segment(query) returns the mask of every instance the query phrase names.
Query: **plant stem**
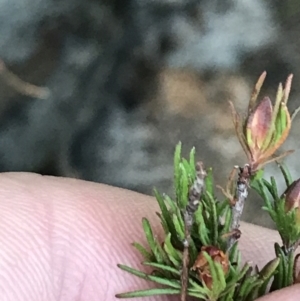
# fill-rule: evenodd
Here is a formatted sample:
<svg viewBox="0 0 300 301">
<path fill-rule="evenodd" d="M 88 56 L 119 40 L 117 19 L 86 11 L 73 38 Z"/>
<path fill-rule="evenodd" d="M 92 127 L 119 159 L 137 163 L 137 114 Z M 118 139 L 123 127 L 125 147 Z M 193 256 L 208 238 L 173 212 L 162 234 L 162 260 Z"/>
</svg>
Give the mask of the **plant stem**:
<svg viewBox="0 0 300 301">
<path fill-rule="evenodd" d="M 185 237 L 183 243 L 184 248 L 183 253 L 183 264 L 181 276 L 181 301 L 186 301 L 187 293 L 188 282 L 189 266 L 189 243 L 191 236 L 191 230 L 194 220 L 194 213 L 197 211 L 202 193 L 203 193 L 205 184 L 204 180 L 206 175 L 206 173 L 201 162 L 198 162 L 196 166 L 196 178 L 192 186 L 189 191 L 188 203 L 184 212 L 183 215 L 185 231 Z"/>
<path fill-rule="evenodd" d="M 232 205 L 232 222 L 230 232 L 233 231 L 240 233 L 239 231 L 240 223 L 241 216 L 243 212 L 245 201 L 247 199 L 248 193 L 248 189 L 250 176 L 251 174 L 249 165 L 246 164 L 243 168 L 239 167 L 239 172 L 237 182 L 236 192 L 234 202 Z M 229 238 L 228 244 L 228 248 L 230 248 L 238 238 L 235 234 Z"/>
</svg>

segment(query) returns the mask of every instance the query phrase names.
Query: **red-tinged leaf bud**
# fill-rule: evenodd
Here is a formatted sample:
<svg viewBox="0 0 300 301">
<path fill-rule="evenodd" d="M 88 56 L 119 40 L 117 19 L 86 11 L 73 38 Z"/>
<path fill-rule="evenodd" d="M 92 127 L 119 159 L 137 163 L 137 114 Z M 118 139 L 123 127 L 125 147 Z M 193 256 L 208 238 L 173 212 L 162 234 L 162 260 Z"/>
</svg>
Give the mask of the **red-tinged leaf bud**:
<svg viewBox="0 0 300 301">
<path fill-rule="evenodd" d="M 207 260 L 204 255 L 205 251 L 211 258 L 214 262 L 219 263 L 222 267 L 223 271 L 225 275 L 228 273 L 229 269 L 229 260 L 227 255 L 221 250 L 216 247 L 212 246 L 203 246 L 192 268 L 194 270 L 197 272 L 199 277 L 201 281 L 205 283 L 205 284 L 210 290 L 212 287 L 213 281 L 211 273 L 209 264 Z"/>
<path fill-rule="evenodd" d="M 291 184 L 284 193 L 283 196 L 285 199 L 285 208 L 287 212 L 293 209 L 299 209 L 300 205 L 300 179 L 298 179 Z"/>
<path fill-rule="evenodd" d="M 247 143 L 251 153 L 254 160 L 260 157 L 262 149 L 261 149 L 263 144 L 267 138 L 272 124 L 272 104 L 270 98 L 265 97 L 256 107 L 250 115 L 249 115 L 246 126 L 246 133 Z"/>
<path fill-rule="evenodd" d="M 284 142 L 288 136 L 291 126 L 292 119 L 295 115 L 290 116 L 290 114 L 286 105 L 291 87 L 292 75 L 289 76 L 284 90 L 281 83 L 278 88 L 275 103 L 273 106 L 269 97 L 265 97 L 261 102 L 257 103 L 257 98 L 260 90 L 266 75 L 265 71 L 260 77 L 256 84 L 249 102 L 247 115 L 246 118 L 241 118 L 231 102 L 231 108 L 233 120 L 237 136 L 242 147 L 246 154 L 253 173 L 259 170 L 265 165 L 281 158 L 282 158 L 292 152 L 291 151 L 285 152 L 276 157 L 273 157 L 274 154 Z"/>
</svg>

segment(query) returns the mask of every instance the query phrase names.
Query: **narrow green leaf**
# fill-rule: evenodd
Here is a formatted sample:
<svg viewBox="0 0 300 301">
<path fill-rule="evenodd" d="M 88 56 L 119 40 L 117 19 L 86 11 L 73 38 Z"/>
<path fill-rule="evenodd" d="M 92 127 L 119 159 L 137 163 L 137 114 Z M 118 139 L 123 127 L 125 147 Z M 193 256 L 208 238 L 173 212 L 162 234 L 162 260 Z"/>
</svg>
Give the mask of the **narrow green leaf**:
<svg viewBox="0 0 300 301">
<path fill-rule="evenodd" d="M 183 165 L 186 172 L 188 181 L 188 185 L 191 186 L 195 179 L 195 175 L 194 175 L 190 165 L 188 161 L 184 158 L 182 158 L 182 165 Z"/>
<path fill-rule="evenodd" d="M 246 263 L 241 270 L 238 276 L 237 281 L 239 281 L 245 276 L 248 271 L 249 273 L 249 269 L 251 269 L 251 266 L 247 263 Z"/>
<path fill-rule="evenodd" d="M 184 231 L 184 229 L 181 224 L 177 215 L 174 214 L 173 217 L 173 221 L 176 231 L 177 235 L 181 241 L 183 240 L 185 236 Z"/>
<path fill-rule="evenodd" d="M 163 228 L 165 234 L 170 232 L 168 228 L 167 222 L 166 221 L 161 213 L 157 212 L 156 213 L 156 214 L 159 218 L 161 222 L 161 224 Z"/>
<path fill-rule="evenodd" d="M 154 238 L 151 226 L 149 222 L 146 218 L 143 218 L 142 221 L 143 227 L 146 237 L 148 243 L 157 261 L 157 262 L 162 263 L 164 262 L 164 254 L 162 253 L 162 249 L 158 242 Z"/>
<path fill-rule="evenodd" d="M 264 187 L 266 187 L 273 198 L 276 199 L 276 193 L 273 189 L 273 188 L 272 184 L 267 181 L 268 180 L 262 179 L 262 184 L 263 182 Z"/>
<path fill-rule="evenodd" d="M 144 265 L 153 267 L 159 269 L 163 271 L 167 271 L 179 276 L 182 274 L 180 273 L 179 269 L 162 264 L 151 262 L 143 262 L 142 264 Z"/>
<path fill-rule="evenodd" d="M 221 293 L 226 287 L 226 281 L 225 276 L 222 265 L 216 262 L 214 262 L 215 269 L 218 277 L 219 282 L 221 285 L 219 287 L 219 292 Z"/>
<path fill-rule="evenodd" d="M 196 175 L 196 170 L 195 155 L 195 147 L 193 147 L 190 152 L 189 159 L 189 163 L 191 170 L 192 177 L 195 179 Z"/>
<path fill-rule="evenodd" d="M 291 286 L 293 284 L 294 278 L 293 276 L 294 272 L 294 252 L 290 252 L 287 257 L 287 277 L 286 286 Z"/>
<path fill-rule="evenodd" d="M 148 275 L 145 273 L 130 267 L 125 265 L 120 264 L 116 265 L 122 270 L 127 272 L 140 278 L 147 280 Z"/>
<path fill-rule="evenodd" d="M 271 124 L 271 127 L 268 133 L 267 137 L 264 142 L 262 148 L 262 150 L 266 150 L 272 142 L 271 142 L 274 130 L 276 123 L 277 118 L 279 109 L 283 95 L 283 90 L 282 85 L 280 82 L 276 96 L 275 104 L 274 104 L 273 108 Z"/>
<path fill-rule="evenodd" d="M 278 193 L 278 191 L 276 181 L 274 177 L 272 175 L 271 178 L 271 182 L 273 194 L 273 196 L 275 200 L 279 198 Z"/>
<path fill-rule="evenodd" d="M 189 296 L 193 296 L 199 298 L 201 298 L 205 300 L 209 300 L 208 296 L 211 294 L 211 290 L 204 285 L 204 286 L 201 285 L 192 279 L 192 277 L 189 277 L 189 285 L 191 285 L 188 289 L 188 294 Z"/>
<path fill-rule="evenodd" d="M 233 301 L 234 299 L 235 288 L 237 284 L 236 284 L 229 286 L 227 285 L 226 289 L 224 291 L 221 295 L 221 297 L 220 301 Z"/>
<path fill-rule="evenodd" d="M 192 297 L 195 297 L 202 300 L 208 300 L 207 297 L 207 295 L 199 293 L 200 292 L 189 292 L 188 290 L 188 295 Z"/>
<path fill-rule="evenodd" d="M 264 169 L 261 169 L 257 171 L 256 170 L 255 174 L 251 176 L 251 180 L 261 180 L 263 178 L 264 174 Z"/>
<path fill-rule="evenodd" d="M 261 195 L 261 192 L 259 184 L 257 180 L 254 180 L 250 182 L 250 187 L 254 190 L 260 195 Z"/>
<path fill-rule="evenodd" d="M 260 286 L 258 290 L 258 294 L 257 297 L 259 297 L 263 296 L 268 293 L 268 289 L 271 279 L 271 277 L 268 277 L 270 278 L 264 280 L 264 283 Z"/>
<path fill-rule="evenodd" d="M 171 242 L 171 234 L 169 233 L 166 238 L 163 247 L 168 256 L 170 261 L 172 262 L 175 267 L 179 268 L 182 264 L 182 254 L 174 248 Z"/>
<path fill-rule="evenodd" d="M 267 196 L 265 189 L 264 182 L 260 181 L 258 181 L 258 183 L 260 187 L 261 193 L 261 197 L 263 198 L 265 205 L 268 209 L 268 210 L 272 211 L 273 210 L 273 206 L 269 198 L 269 196 Z"/>
<path fill-rule="evenodd" d="M 251 147 L 251 149 L 254 145 L 254 143 L 252 137 L 252 131 L 248 128 L 246 126 L 246 139 L 247 145 Z"/>
<path fill-rule="evenodd" d="M 252 176 L 250 180 L 250 184 L 251 188 L 255 190 L 258 194 L 261 194 L 260 187 L 258 182 L 262 180 L 263 179 L 264 171 L 265 170 L 261 169 L 260 170 L 256 172 L 254 176 Z"/>
<path fill-rule="evenodd" d="M 145 280 L 151 281 L 156 283 L 180 289 L 181 287 L 180 280 L 169 279 L 153 275 L 149 275 L 140 271 L 124 265 L 118 265 L 119 268 L 127 272 Z"/>
<path fill-rule="evenodd" d="M 210 291 L 210 289 L 201 285 L 197 282 L 192 279 L 192 277 L 189 277 L 189 283 L 191 286 L 190 288 L 189 286 L 189 291 L 194 292 L 199 292 L 203 294 L 208 294 Z"/>
<path fill-rule="evenodd" d="M 211 217 L 210 215 L 211 227 L 211 233 L 212 243 L 213 245 L 217 245 L 218 239 L 218 227 L 219 223 L 218 218 L 216 207 L 216 203 L 212 195 L 207 191 L 206 190 L 207 201 L 209 201 L 210 211 Z"/>
<path fill-rule="evenodd" d="M 177 236 L 176 229 L 173 222 L 172 217 L 172 215 L 168 210 L 162 196 L 160 194 L 157 190 L 154 190 L 154 193 L 158 203 L 164 219 L 166 223 L 167 227 L 169 231 L 166 231 L 166 233 L 169 232 L 172 234 L 172 238 L 173 237 L 176 242 L 177 245 L 179 245 L 179 241 L 176 241 L 177 240 Z"/>
<path fill-rule="evenodd" d="M 287 164 L 277 162 L 278 165 L 282 173 L 287 187 L 289 187 L 293 182 L 293 180 L 289 170 L 287 166 L 285 165 Z"/>
<path fill-rule="evenodd" d="M 280 255 L 278 255 L 280 262 L 278 266 L 278 272 L 274 277 L 274 284 L 276 284 L 276 290 L 284 287 L 284 281 L 285 273 L 283 257 Z"/>
<path fill-rule="evenodd" d="M 283 105 L 280 105 L 279 110 L 275 123 L 275 135 L 272 140 L 273 145 L 274 144 L 281 138 L 282 134 L 286 127 L 287 122 L 286 113 L 282 106 Z"/>
<path fill-rule="evenodd" d="M 214 185 L 213 172 L 212 168 L 208 168 L 206 171 L 207 174 L 205 178 L 205 188 L 208 193 L 212 196 L 214 196 Z"/>
<path fill-rule="evenodd" d="M 133 246 L 134 247 L 141 253 L 145 260 L 149 260 L 149 261 L 153 259 L 154 258 L 153 254 L 148 251 L 140 244 L 136 242 L 132 243 Z"/>
<path fill-rule="evenodd" d="M 148 243 L 152 251 L 153 252 L 156 247 L 156 243 L 153 234 L 151 226 L 149 222 L 146 218 L 143 218 L 142 221 L 143 227 L 146 237 Z"/>
<path fill-rule="evenodd" d="M 175 212 L 176 217 L 177 215 L 177 219 L 182 230 L 183 229 L 184 229 L 185 226 L 184 225 L 183 217 L 180 209 L 178 207 L 176 211 Z"/>
<path fill-rule="evenodd" d="M 225 212 L 229 209 L 230 209 L 230 206 L 229 201 L 230 200 L 226 199 L 222 201 L 217 201 L 216 199 L 216 204 L 218 216 L 220 216 L 224 215 Z"/>
<path fill-rule="evenodd" d="M 230 229 L 232 222 L 232 211 L 229 206 L 225 209 L 226 211 L 224 213 L 224 221 L 225 219 L 224 223 L 223 228 L 220 234 L 221 235 L 228 233 L 230 230 Z"/>
<path fill-rule="evenodd" d="M 280 259 L 277 269 L 278 272 L 274 275 L 274 279 L 271 287 L 271 291 L 283 288 L 284 286 L 284 278 L 286 277 L 284 263 L 284 258 L 285 256 L 281 248 L 278 243 L 275 243 L 274 245 L 276 257 Z"/>
<path fill-rule="evenodd" d="M 180 141 L 175 148 L 174 161 L 174 177 L 176 196 L 178 197 L 180 194 L 180 167 L 179 167 L 181 160 L 181 149 L 182 145 Z"/>
<path fill-rule="evenodd" d="M 209 236 L 209 230 L 207 227 L 203 218 L 203 213 L 202 215 L 203 209 L 203 204 L 202 201 L 199 205 L 198 210 L 196 211 L 194 216 L 195 220 L 195 224 L 197 225 L 198 231 L 198 235 L 202 245 L 210 245 L 211 243 Z"/>
<path fill-rule="evenodd" d="M 192 238 L 189 242 L 190 247 L 189 248 L 190 261 L 191 263 L 195 262 L 196 259 L 198 255 L 198 251 L 195 244 L 193 239 Z"/>
<path fill-rule="evenodd" d="M 261 286 L 257 290 L 257 295 L 256 297 L 262 296 L 266 294 L 269 283 L 271 278 L 277 271 L 278 266 L 280 263 L 280 259 L 278 258 L 276 258 L 267 263 L 259 273 L 259 280 L 260 278 L 263 282 Z"/>
<path fill-rule="evenodd" d="M 237 263 L 239 250 L 238 247 L 238 241 L 236 241 L 229 250 L 229 261 L 232 263 Z"/>
<path fill-rule="evenodd" d="M 187 172 L 182 163 L 180 163 L 179 167 L 181 176 L 180 179 L 180 192 L 178 201 L 179 203 L 180 208 L 182 209 L 186 208 L 188 201 L 189 185 L 189 181 Z"/>
<path fill-rule="evenodd" d="M 251 290 L 250 289 L 247 293 L 247 297 L 246 300 L 249 301 L 256 300 L 258 298 L 259 294 L 259 290 L 262 286 L 263 284 L 263 280 L 255 280 L 253 284 Z"/>
<path fill-rule="evenodd" d="M 176 202 L 169 197 L 169 196 L 164 194 L 162 197 L 164 198 L 162 199 L 164 199 L 171 210 L 173 212 L 175 212 L 177 207 L 176 206 Z"/>
<path fill-rule="evenodd" d="M 280 107 L 280 112 L 279 110 L 280 117 L 281 127 L 282 131 L 281 134 L 286 129 L 287 125 L 287 111 L 286 106 L 285 104 L 281 104 Z"/>
<path fill-rule="evenodd" d="M 140 290 L 138 291 L 130 292 L 119 294 L 116 295 L 117 298 L 128 298 L 143 297 L 159 295 L 173 295 L 180 294 L 180 290 L 179 289 L 167 288 L 157 288 L 155 289 Z"/>
<path fill-rule="evenodd" d="M 267 263 L 259 273 L 259 279 L 262 279 L 264 282 L 267 278 L 268 280 L 275 272 L 280 262 L 280 260 L 279 258 L 275 258 Z"/>
<path fill-rule="evenodd" d="M 172 279 L 164 278 L 152 275 L 147 275 L 147 279 L 153 282 L 163 285 L 168 286 L 174 288 L 180 289 L 181 287 L 181 285 L 180 280 L 176 280 Z"/>
<path fill-rule="evenodd" d="M 240 286 L 239 291 L 238 298 L 236 299 L 241 300 L 239 299 L 240 297 L 243 301 L 245 298 L 249 293 L 253 287 L 253 282 L 258 278 L 256 277 L 252 275 L 253 276 L 245 277 L 243 280 L 243 281 Z"/>
<path fill-rule="evenodd" d="M 221 264 L 214 262 L 207 252 L 203 252 L 203 254 L 209 265 L 209 269 L 212 277 L 213 282 L 212 287 L 212 294 L 217 298 L 220 294 L 225 288 L 226 286 L 226 282 L 225 277 Z"/>
</svg>

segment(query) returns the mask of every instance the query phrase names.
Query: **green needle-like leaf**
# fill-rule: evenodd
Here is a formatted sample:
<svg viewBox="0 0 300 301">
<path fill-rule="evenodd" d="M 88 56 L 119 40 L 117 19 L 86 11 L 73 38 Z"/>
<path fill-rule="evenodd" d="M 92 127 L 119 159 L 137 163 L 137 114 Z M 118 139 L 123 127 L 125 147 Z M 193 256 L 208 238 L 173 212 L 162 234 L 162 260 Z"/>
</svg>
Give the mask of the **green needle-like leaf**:
<svg viewBox="0 0 300 301">
<path fill-rule="evenodd" d="M 162 214 L 158 212 L 156 212 L 156 214 L 159 218 L 161 222 L 162 228 L 163 226 L 164 233 L 169 233 L 169 231 L 167 223 Z"/>
<path fill-rule="evenodd" d="M 207 299 L 207 295 L 199 293 L 200 292 L 188 292 L 188 294 L 189 296 L 197 298 L 203 300 L 210 300 L 208 299 Z"/>
<path fill-rule="evenodd" d="M 149 222 L 146 218 L 143 218 L 142 222 L 144 231 L 149 245 L 158 263 L 163 263 L 166 259 L 166 255 L 165 255 L 163 250 L 160 245 L 155 239 L 153 235 L 153 234 L 150 223 Z"/>
<path fill-rule="evenodd" d="M 168 230 L 166 233 L 170 232 L 177 246 L 181 245 L 177 238 L 177 234 L 176 229 L 173 222 L 172 217 L 172 216 L 168 210 L 162 196 L 160 195 L 158 191 L 154 190 L 155 196 L 156 198 L 162 213 L 162 215 L 167 226 Z"/>
<path fill-rule="evenodd" d="M 140 244 L 136 242 L 135 241 L 132 245 L 141 253 L 145 260 L 149 260 L 149 261 L 153 260 L 154 257 L 153 254 L 148 251 Z"/>
<path fill-rule="evenodd" d="M 175 267 L 180 268 L 182 263 L 182 253 L 175 249 L 172 244 L 171 241 L 171 234 L 169 233 L 166 238 L 163 247 L 165 251 L 168 255 L 169 256 L 169 260 L 172 262 Z"/>
<path fill-rule="evenodd" d="M 204 204 L 200 203 L 198 209 L 195 214 L 195 222 L 198 228 L 198 232 L 197 233 L 202 245 L 207 245 L 211 244 L 211 242 L 209 236 L 209 230 L 204 220 L 202 212 L 203 212 L 203 205 Z"/>
<path fill-rule="evenodd" d="M 140 271 L 124 265 L 118 265 L 119 268 L 127 272 L 145 280 L 151 281 L 156 283 L 171 287 L 180 289 L 180 280 L 170 279 L 157 276 L 153 275 L 149 275 Z"/>
<path fill-rule="evenodd" d="M 259 273 L 259 277 L 261 280 L 265 280 L 270 278 L 275 272 L 280 262 L 280 260 L 279 258 L 275 258 L 267 263 L 264 267 Z"/>
<path fill-rule="evenodd" d="M 189 183 L 188 176 L 187 172 L 182 163 L 180 163 L 179 167 L 181 176 L 180 179 L 180 187 L 179 185 L 180 192 L 178 201 L 181 209 L 187 208 L 186 207 L 188 201 Z"/>
<path fill-rule="evenodd" d="M 274 177 L 272 175 L 271 180 L 272 190 L 273 194 L 272 195 L 275 200 L 279 198 L 278 193 L 277 185 Z"/>
<path fill-rule="evenodd" d="M 209 265 L 209 270 L 211 274 L 213 281 L 211 292 L 211 293 L 214 297 L 217 301 L 217 299 L 222 292 L 226 287 L 226 282 L 225 277 L 221 264 L 218 263 L 213 261 L 211 257 L 205 252 L 203 252 L 203 254 Z"/>
<path fill-rule="evenodd" d="M 263 182 L 264 187 L 266 187 L 273 198 L 274 199 L 276 199 L 276 193 L 273 188 L 272 184 L 267 181 L 266 179 L 262 179 L 262 184 Z"/>
<path fill-rule="evenodd" d="M 176 211 L 178 207 L 176 207 L 176 202 L 169 197 L 170 196 L 164 195 L 162 196 L 166 203 L 169 207 L 171 212 L 175 212 Z"/>
<path fill-rule="evenodd" d="M 193 177 L 194 179 L 196 175 L 196 170 L 195 166 L 196 168 L 195 159 L 195 151 L 196 153 L 195 147 L 193 147 L 190 153 L 189 158 L 189 164 L 191 169 L 191 173 Z"/>
<path fill-rule="evenodd" d="M 212 168 L 208 168 L 206 171 L 207 174 L 205 178 L 205 188 L 208 193 L 212 196 L 214 196 L 214 182 Z"/>
<path fill-rule="evenodd" d="M 238 241 L 236 241 L 232 246 L 229 251 L 229 259 L 231 263 L 237 263 L 238 257 L 238 253 L 240 252 L 238 248 Z"/>
<path fill-rule="evenodd" d="M 289 187 L 293 182 L 293 180 L 289 170 L 285 164 L 283 163 L 278 163 L 278 165 L 282 173 L 287 187 Z"/>
<path fill-rule="evenodd" d="M 220 236 L 229 232 L 230 230 L 231 225 L 232 221 L 232 211 L 229 206 L 227 206 L 223 215 L 224 219 L 224 223 L 223 228 L 220 234 Z"/>
<path fill-rule="evenodd" d="M 216 207 L 216 203 L 212 195 L 207 191 L 206 194 L 207 198 L 205 199 L 209 202 L 209 206 L 211 210 L 210 212 L 211 216 L 210 217 L 211 233 L 212 245 L 217 245 L 218 241 L 218 227 L 219 223 L 218 218 Z"/>
<path fill-rule="evenodd" d="M 157 289 L 152 289 L 142 290 L 131 292 L 119 294 L 116 295 L 117 298 L 128 298 L 143 297 L 161 295 L 175 295 L 180 293 L 180 291 L 179 289 L 167 288 L 155 288 Z"/>
<path fill-rule="evenodd" d="M 275 243 L 274 246 L 275 249 L 275 253 L 277 257 L 280 261 L 277 268 L 277 272 L 274 276 L 274 280 L 271 289 L 271 291 L 280 289 L 284 287 L 284 279 L 286 276 L 286 272 L 284 260 L 285 255 L 282 250 L 278 243 Z"/>
<path fill-rule="evenodd" d="M 147 279 L 145 280 L 149 280 L 162 285 L 168 286 L 173 288 L 177 288 L 180 289 L 181 287 L 181 285 L 180 280 L 176 280 L 164 278 L 152 275 L 147 275 Z"/>
<path fill-rule="evenodd" d="M 140 278 L 147 280 L 148 275 L 145 273 L 130 267 L 125 265 L 120 264 L 116 265 L 122 270 L 134 275 Z"/>
<path fill-rule="evenodd" d="M 153 234 L 150 223 L 149 222 L 146 218 L 143 218 L 142 221 L 144 231 L 149 245 L 152 251 L 156 248 L 156 244 L 155 240 L 153 236 Z"/>
<path fill-rule="evenodd" d="M 263 199 L 266 207 L 269 211 L 270 213 L 273 209 L 273 207 L 269 197 L 266 192 L 265 189 L 265 182 L 261 181 L 258 181 L 259 186 L 260 188 L 261 196 Z"/>
<path fill-rule="evenodd" d="M 143 265 L 150 266 L 160 270 L 170 272 L 176 275 L 180 276 L 181 274 L 179 269 L 171 267 L 167 265 L 160 264 L 152 262 L 143 262 Z"/>
<path fill-rule="evenodd" d="M 180 194 L 180 167 L 179 167 L 181 160 L 181 148 L 182 146 L 180 141 L 175 148 L 174 161 L 174 176 L 175 188 L 176 196 L 179 196 Z"/>
<path fill-rule="evenodd" d="M 183 228 L 178 216 L 178 215 L 173 214 L 175 215 L 173 215 L 173 220 L 177 235 L 182 242 L 185 236 L 184 233 L 184 228 Z"/>
<path fill-rule="evenodd" d="M 294 252 L 290 252 L 287 257 L 287 279 L 286 286 L 289 286 L 293 284 L 294 264 Z"/>
</svg>

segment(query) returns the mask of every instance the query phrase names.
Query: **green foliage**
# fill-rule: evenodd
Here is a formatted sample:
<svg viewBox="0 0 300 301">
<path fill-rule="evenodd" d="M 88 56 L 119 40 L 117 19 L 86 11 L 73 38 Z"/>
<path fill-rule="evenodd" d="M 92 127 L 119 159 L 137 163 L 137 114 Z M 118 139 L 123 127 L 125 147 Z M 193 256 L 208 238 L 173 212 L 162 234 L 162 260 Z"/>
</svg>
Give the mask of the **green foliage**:
<svg viewBox="0 0 300 301">
<path fill-rule="evenodd" d="M 274 222 L 277 230 L 279 233 L 283 244 L 281 248 L 277 242 L 275 245 L 275 254 L 279 262 L 271 288 L 271 291 L 283 288 L 293 284 L 294 255 L 295 249 L 300 241 L 300 228 L 297 214 L 298 208 L 295 208 L 287 211 L 286 206 L 286 195 L 279 195 L 276 182 L 274 177 L 271 177 L 270 182 L 261 177 L 257 177 L 252 180 L 251 185 L 253 189 L 255 189 L 262 198 L 264 202 L 264 206 L 262 208 L 267 211 Z M 293 180 L 287 167 L 282 164 L 278 164 L 285 181 L 286 187 L 291 187 Z"/>
<path fill-rule="evenodd" d="M 264 202 L 263 209 L 267 211 L 274 222 L 283 242 L 285 249 L 288 250 L 300 240 L 300 227 L 298 226 L 297 215 L 297 209 L 287 211 L 285 205 L 286 201 L 284 195 L 279 195 L 276 182 L 274 177 L 271 177 L 270 182 L 263 178 L 254 178 L 251 183 L 251 187 L 257 191 L 262 198 Z M 291 176 L 286 166 L 282 165 L 279 165 L 287 186 L 288 188 L 293 182 Z"/>
<path fill-rule="evenodd" d="M 287 107 L 287 103 L 291 89 L 293 74 L 289 75 L 284 86 L 279 83 L 274 106 L 267 96 L 259 102 L 257 98 L 267 74 L 263 72 L 256 83 L 248 104 L 248 110 L 243 118 L 236 111 L 231 102 L 231 109 L 233 122 L 239 142 L 247 157 L 247 163 L 242 167 L 237 166 L 231 172 L 225 189 L 220 188 L 225 197 L 222 201 L 217 199 L 214 189 L 213 173 L 211 168 L 204 171 L 202 164 L 195 164 L 195 148 L 191 150 L 188 160 L 181 157 L 181 142 L 176 146 L 174 158 L 174 179 L 175 197 L 172 198 L 154 191 L 160 210 L 158 214 L 165 235 L 162 241 L 158 241 L 148 220 L 144 218 L 142 222 L 148 246 L 143 246 L 137 242 L 132 245 L 140 252 L 144 259 L 143 265 L 152 267 L 152 272 L 148 274 L 124 265 L 118 265 L 121 269 L 138 277 L 158 284 L 159 288 L 130 292 L 117 295 L 120 299 L 165 294 L 181 294 L 181 300 L 186 300 L 187 295 L 208 301 L 252 301 L 266 294 L 269 287 L 273 291 L 294 284 L 295 251 L 300 242 L 300 179 L 293 181 L 288 168 L 282 164 L 278 164 L 287 188 L 283 194 L 279 194 L 276 181 L 273 176 L 268 182 L 264 177 L 263 169 L 265 165 L 280 159 L 293 151 L 287 151 L 274 158 L 275 153 L 288 137 L 293 119 L 300 110 L 299 107 L 291 116 Z M 282 246 L 275 244 L 275 258 L 265 265 L 261 270 L 248 264 L 242 265 L 241 254 L 238 248 L 239 230 L 239 223 L 250 187 L 258 192 L 264 203 L 263 209 L 267 211 L 274 222 L 282 240 Z"/>
<path fill-rule="evenodd" d="M 187 295 L 195 297 L 200 300 L 221 301 L 239 300 L 244 301 L 252 300 L 264 294 L 272 276 L 277 272 L 277 266 L 282 266 L 281 256 L 268 264 L 260 272 L 246 263 L 243 267 L 237 241 L 228 249 L 228 234 L 231 229 L 232 217 L 231 205 L 226 198 L 220 201 L 215 198 L 212 169 L 208 169 L 205 180 L 206 190 L 201 198 L 199 206 L 194 215 L 194 221 L 191 231 L 191 239 L 189 243 L 189 275 L 187 291 Z M 159 216 L 165 235 L 163 242 L 157 240 L 147 219 L 143 219 L 142 223 L 148 245 L 145 247 L 136 242 L 132 245 L 143 255 L 143 265 L 152 267 L 152 272 L 148 274 L 124 265 L 119 265 L 119 268 L 138 277 L 158 284 L 161 288 L 142 290 L 118 294 L 117 298 L 128 298 L 159 295 L 164 294 L 181 294 L 181 271 L 183 263 L 183 241 L 185 236 L 183 212 L 188 202 L 189 190 L 196 178 L 195 159 L 195 149 L 190 152 L 189 160 L 181 159 L 181 144 L 178 144 L 175 151 L 174 162 L 175 199 L 165 195 L 161 195 L 158 191 L 154 190 L 155 196 L 160 208 Z M 220 263 L 216 261 L 206 252 L 202 252 L 212 279 L 212 286 L 210 287 L 202 280 L 194 265 L 203 246 L 214 246 L 224 252 L 229 261 L 229 269 L 227 274 Z M 267 194 L 266 189 L 271 192 L 273 196 L 278 196 L 274 180 L 269 183 L 262 179 L 262 175 L 253 179 L 252 184 L 266 199 L 266 208 L 272 215 L 275 209 Z M 276 278 L 278 282 L 282 280 Z"/>
</svg>

